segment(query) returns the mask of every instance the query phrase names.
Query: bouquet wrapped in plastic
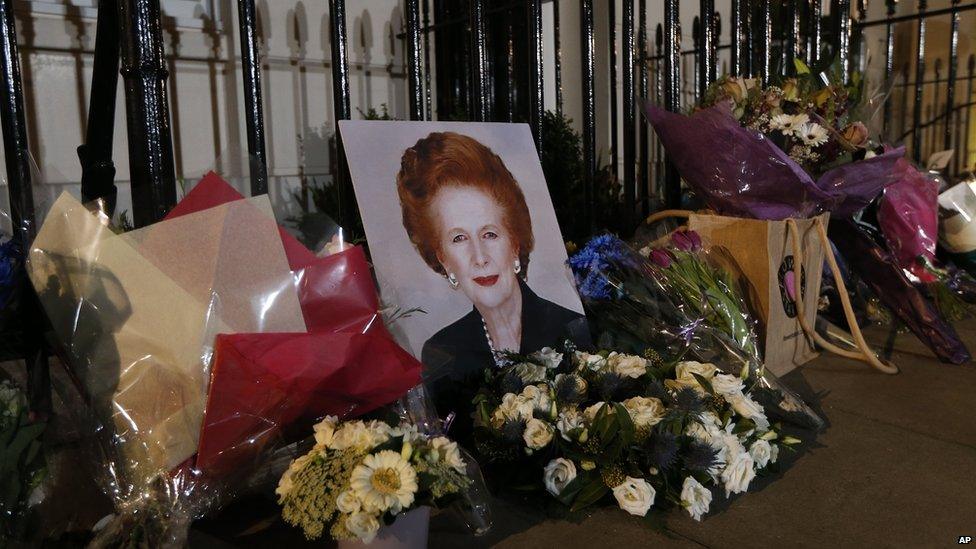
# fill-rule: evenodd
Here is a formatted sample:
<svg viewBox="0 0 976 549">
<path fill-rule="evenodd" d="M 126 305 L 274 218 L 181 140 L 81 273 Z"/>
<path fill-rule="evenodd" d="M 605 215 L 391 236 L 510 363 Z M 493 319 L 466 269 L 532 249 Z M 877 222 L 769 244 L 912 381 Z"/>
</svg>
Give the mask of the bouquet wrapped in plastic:
<svg viewBox="0 0 976 549">
<path fill-rule="evenodd" d="M 666 248 L 645 249 L 646 258 L 613 236 L 597 236 L 569 260 L 597 338 L 597 346 L 640 356 L 681 357 L 689 356 L 700 361 L 713 363 L 724 372 L 742 377 L 749 388 L 772 414 L 800 425 L 818 429 L 823 425 L 822 419 L 770 372 L 765 369 L 758 349 L 753 320 L 729 273 L 733 264 L 702 248 L 694 232 L 681 232 L 674 235 L 676 244 Z"/>
<path fill-rule="evenodd" d="M 764 87 L 758 80 L 724 77 L 710 87 L 697 111 L 687 116 L 645 104 L 645 113 L 685 182 L 712 209 L 721 214 L 771 220 L 805 218 L 824 212 L 831 212 L 831 237 L 866 243 L 871 240 L 857 224 L 846 222 L 898 179 L 895 163 L 904 155 L 904 147 L 886 149 L 877 154 L 865 125 L 854 116 L 864 84 L 857 77 L 851 86 L 833 83 L 824 75 L 813 75 L 802 62 L 797 62 L 798 76 Z M 906 282 L 898 266 L 888 263 L 882 249 L 861 257 L 847 259 L 862 278 L 880 287 L 889 286 L 899 291 L 877 293 L 884 305 L 893 311 L 941 360 L 952 362 L 966 361 L 970 355 L 956 333 L 935 310 L 934 316 L 919 306 L 905 307 L 905 303 L 921 303 L 928 300 L 918 289 Z M 943 338 L 930 336 L 949 327 Z"/>
<path fill-rule="evenodd" d="M 305 454 L 293 461 L 280 479 L 277 490 L 284 520 L 288 523 L 301 528 L 308 539 L 319 539 L 327 530 L 334 540 L 358 540 L 368 544 L 379 536 L 381 542 L 388 540 L 382 526 L 409 519 L 409 515 L 420 515 L 424 522 L 431 506 L 442 507 L 462 498 L 474 481 L 479 480 L 477 465 L 465 458 L 458 444 L 443 436 L 427 437 L 411 422 L 388 422 L 380 420 L 339 422 L 336 417 L 330 416 L 314 426 L 316 444 Z M 421 524 L 411 535 L 423 537 L 427 524 Z M 411 544 L 427 545 L 412 538 Z"/>
<path fill-rule="evenodd" d="M 277 226 L 267 196 L 245 199 L 214 174 L 202 181 L 162 222 L 117 235 L 104 218 L 65 194 L 58 198 L 31 248 L 27 268 L 59 343 L 58 353 L 89 407 L 79 413 L 99 445 L 102 482 L 117 504 L 118 517 L 100 532 L 95 544 L 112 544 L 139 535 L 160 546 L 181 544 L 190 521 L 230 494 L 273 443 L 290 437 L 326 414 L 356 416 L 395 400 L 419 381 L 421 365 L 393 342 L 382 323 L 368 265 L 359 247 L 318 258 Z"/>
</svg>

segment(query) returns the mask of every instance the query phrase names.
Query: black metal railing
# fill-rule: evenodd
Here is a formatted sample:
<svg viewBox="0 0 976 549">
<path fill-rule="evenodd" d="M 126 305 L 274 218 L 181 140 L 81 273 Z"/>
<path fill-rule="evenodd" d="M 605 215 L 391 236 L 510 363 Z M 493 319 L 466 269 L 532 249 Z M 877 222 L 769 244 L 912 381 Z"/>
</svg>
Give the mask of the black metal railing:
<svg viewBox="0 0 976 549">
<path fill-rule="evenodd" d="M 966 171 L 970 150 L 974 56 L 959 60 L 960 15 L 976 9 L 976 3 L 953 0 L 948 8 L 930 11 L 925 0 L 914 1 L 915 13 L 896 16 L 896 0 L 886 0 L 886 17 L 868 21 L 864 0 L 852 7 L 850 0 L 832 0 L 829 18 L 823 15 L 821 0 L 731 0 L 731 17 L 724 32 L 713 0 L 684 1 L 700 11 L 692 30 L 694 48 L 683 51 L 678 0 L 623 0 L 621 9 L 607 10 L 612 39 L 598 47 L 609 47 L 608 79 L 612 87 L 607 112 L 597 112 L 597 77 L 594 0 L 451 0 L 404 0 L 409 118 L 414 120 L 435 119 L 432 91 L 438 84 L 431 63 L 432 38 L 454 26 L 470 39 L 452 44 L 467 61 L 464 85 L 467 117 L 474 120 L 513 120 L 513 105 L 519 96 L 540 148 L 544 94 L 543 60 L 553 59 L 554 111 L 564 113 L 563 67 L 568 56 L 579 59 L 581 104 L 579 113 L 565 113 L 581 121 L 586 204 L 592 204 L 598 161 L 597 120 L 609 120 L 611 164 L 620 181 L 631 221 L 653 208 L 681 204 L 680 177 L 638 114 L 639 101 L 645 98 L 676 112 L 692 105 L 719 73 L 761 77 L 792 74 L 795 58 L 817 66 L 834 59 L 847 74 L 864 66 L 863 33 L 876 26 L 885 28 L 884 73 L 887 94 L 882 115 L 887 134 L 909 142 L 912 156 L 921 161 L 934 150 L 958 149 L 949 175 Z M 111 155 L 116 88 L 120 65 L 125 88 L 134 223 L 138 226 L 160 219 L 176 201 L 176 188 L 167 85 L 169 81 L 161 32 L 159 0 L 100 0 L 87 135 L 80 149 L 82 196 L 115 202 L 114 166 Z M 12 219 L 20 240 L 29 243 L 35 229 L 27 133 L 12 0 L 0 0 L 0 106 Z M 238 0 L 247 138 L 252 193 L 266 192 L 268 174 L 254 0 Z M 331 13 L 332 77 L 336 121 L 351 117 L 345 17 L 346 0 L 328 0 Z M 506 71 L 496 71 L 488 34 L 489 22 L 498 16 L 525 17 L 525 26 L 507 21 Z M 896 24 L 916 24 L 912 59 L 896 59 Z M 948 58 L 926 66 L 926 48 L 934 40 L 948 40 Z M 554 15 L 551 55 L 545 55 L 542 16 L 547 9 Z M 949 18 L 949 37 L 927 35 L 927 23 L 935 18 Z M 560 28 L 560 11 L 579 8 L 579 29 Z M 562 32 L 580 33 L 580 51 L 563 51 Z M 647 24 L 648 10 L 660 10 L 662 23 L 654 29 L 653 56 Z M 501 74 L 511 80 L 507 99 L 496 94 L 490 84 Z M 515 28 L 528 29 L 525 52 L 515 52 Z M 525 54 L 529 77 L 517 76 L 513 56 Z M 465 6 L 447 18 L 431 6 Z M 599 211 L 579 212 L 595 227 L 599 222 Z M 338 154 L 337 178 L 346 174 Z"/>
</svg>

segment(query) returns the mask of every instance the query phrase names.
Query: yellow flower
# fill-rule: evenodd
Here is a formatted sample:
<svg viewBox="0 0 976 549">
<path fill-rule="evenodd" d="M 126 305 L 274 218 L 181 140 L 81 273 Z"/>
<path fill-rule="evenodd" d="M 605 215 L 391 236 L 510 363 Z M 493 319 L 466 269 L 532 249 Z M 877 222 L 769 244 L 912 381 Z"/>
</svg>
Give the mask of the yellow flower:
<svg viewBox="0 0 976 549">
<path fill-rule="evenodd" d="M 350 485 L 353 492 L 362 503 L 364 510 L 370 513 L 383 512 L 391 509 L 395 515 L 413 503 L 415 494 L 418 490 L 416 470 L 397 452 L 386 450 L 366 456 L 362 463 L 353 470 L 350 480 Z"/>
</svg>

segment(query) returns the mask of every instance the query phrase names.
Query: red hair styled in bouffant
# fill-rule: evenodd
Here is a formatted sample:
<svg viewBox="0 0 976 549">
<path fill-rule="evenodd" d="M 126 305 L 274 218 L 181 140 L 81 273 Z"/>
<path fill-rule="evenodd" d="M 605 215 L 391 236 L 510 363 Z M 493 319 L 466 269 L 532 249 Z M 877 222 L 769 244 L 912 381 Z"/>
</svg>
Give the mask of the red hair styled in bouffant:
<svg viewBox="0 0 976 549">
<path fill-rule="evenodd" d="M 440 240 L 430 206 L 439 190 L 446 187 L 478 189 L 492 198 L 501 206 L 503 213 L 503 224 L 517 248 L 524 276 L 534 244 L 530 216 L 524 196 L 517 182 L 505 166 L 500 157 L 487 147 L 471 137 L 451 132 L 435 132 L 420 140 L 403 154 L 397 180 L 397 188 L 402 210 L 403 224 L 414 246 L 431 269 L 442 275 L 446 274 L 438 258 Z"/>
</svg>

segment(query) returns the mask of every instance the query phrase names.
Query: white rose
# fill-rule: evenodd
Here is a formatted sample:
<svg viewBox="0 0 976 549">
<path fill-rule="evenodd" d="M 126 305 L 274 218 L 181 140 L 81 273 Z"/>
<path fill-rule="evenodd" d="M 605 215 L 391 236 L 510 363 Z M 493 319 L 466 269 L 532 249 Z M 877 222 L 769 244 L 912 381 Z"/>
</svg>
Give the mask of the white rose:
<svg viewBox="0 0 976 549">
<path fill-rule="evenodd" d="M 619 375 L 632 378 L 638 378 L 646 373 L 646 360 L 641 357 L 637 356 L 621 354 L 616 354 L 608 358 L 608 363 L 612 370 Z"/>
<path fill-rule="evenodd" d="M 737 376 L 722 373 L 718 373 L 712 378 L 711 383 L 712 387 L 717 394 L 727 396 L 742 394 L 744 387 L 742 380 Z"/>
<path fill-rule="evenodd" d="M 577 470 L 575 465 L 572 461 L 562 458 L 558 458 L 549 462 L 544 470 L 544 481 L 547 491 L 554 496 L 558 496 L 567 485 L 577 477 Z"/>
<path fill-rule="evenodd" d="M 629 414 L 633 422 L 637 426 L 652 426 L 657 424 L 663 419 L 665 412 L 665 408 L 661 400 L 656 398 L 640 397 L 633 397 L 622 402 L 622 404 Z"/>
<path fill-rule="evenodd" d="M 524 383 L 536 383 L 544 381 L 546 378 L 546 370 L 545 366 L 538 365 L 526 362 L 522 362 L 514 367 L 514 371 Z"/>
<path fill-rule="evenodd" d="M 545 347 L 540 350 L 530 355 L 544 364 L 548 368 L 555 368 L 559 366 L 563 358 L 563 354 L 556 352 L 553 348 Z"/>
<path fill-rule="evenodd" d="M 655 489 L 647 482 L 643 479 L 630 477 L 626 477 L 626 480 L 612 490 L 614 496 L 620 508 L 625 511 L 633 515 L 640 516 L 644 516 L 653 504 L 656 494 Z"/>
<path fill-rule="evenodd" d="M 375 537 L 380 525 L 376 517 L 372 514 L 364 512 L 355 512 L 346 518 L 345 526 L 350 532 L 364 543 L 369 544 Z"/>
<path fill-rule="evenodd" d="M 582 366 L 592 371 L 598 371 L 606 364 L 608 359 L 598 354 L 590 354 L 585 352 L 577 351 L 576 356 L 578 363 Z"/>
<path fill-rule="evenodd" d="M 538 450 L 547 446 L 552 439 L 554 432 L 552 426 L 541 420 L 533 418 L 529 420 L 523 433 L 523 438 L 528 448 L 534 450 Z"/>
<path fill-rule="evenodd" d="M 432 455 L 438 461 L 442 461 L 462 474 L 466 471 L 466 467 L 461 457 L 457 443 L 441 436 L 431 440 Z"/>
<path fill-rule="evenodd" d="M 766 431 L 769 427 L 769 423 L 764 413 L 762 406 L 753 400 L 747 395 L 740 394 L 729 397 L 725 397 L 736 413 L 754 422 L 758 431 Z"/>
<path fill-rule="evenodd" d="M 336 505 L 339 511 L 346 514 L 352 514 L 360 511 L 362 506 L 360 501 L 352 491 L 348 490 L 341 493 L 336 500 Z"/>
<path fill-rule="evenodd" d="M 727 457 L 727 464 L 721 475 L 721 479 L 724 485 L 726 492 L 726 497 L 733 493 L 739 493 L 747 491 L 751 481 L 755 476 L 753 457 L 747 452 L 743 451 Z"/>
<path fill-rule="evenodd" d="M 695 361 L 685 361 L 677 364 L 675 372 L 676 380 L 669 380 L 669 385 L 675 385 L 679 387 L 690 387 L 695 389 L 700 392 L 704 392 L 697 379 L 694 374 L 696 374 L 708 380 L 712 379 L 718 370 L 715 366 L 709 363 L 702 363 Z"/>
<path fill-rule="evenodd" d="M 750 446 L 749 451 L 750 456 L 753 458 L 757 468 L 763 468 L 768 464 L 771 458 L 772 450 L 770 443 L 761 439 L 756 441 Z"/>
<path fill-rule="evenodd" d="M 700 521 L 702 516 L 708 512 L 712 498 L 712 492 L 692 477 L 688 476 L 684 481 L 681 494 L 681 504 L 695 521 Z"/>
<path fill-rule="evenodd" d="M 316 444 L 325 447 L 329 447 L 333 438 L 338 420 L 337 416 L 327 416 L 313 427 Z"/>
<path fill-rule="evenodd" d="M 576 429 L 583 429 L 577 434 L 580 439 L 586 431 L 584 423 L 584 419 L 576 409 L 569 409 L 560 413 L 556 422 L 556 426 L 559 431 L 562 438 L 567 441 L 572 441 L 569 434 Z"/>
</svg>

